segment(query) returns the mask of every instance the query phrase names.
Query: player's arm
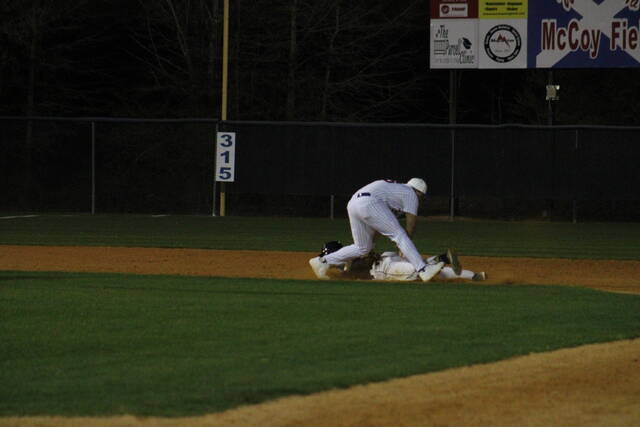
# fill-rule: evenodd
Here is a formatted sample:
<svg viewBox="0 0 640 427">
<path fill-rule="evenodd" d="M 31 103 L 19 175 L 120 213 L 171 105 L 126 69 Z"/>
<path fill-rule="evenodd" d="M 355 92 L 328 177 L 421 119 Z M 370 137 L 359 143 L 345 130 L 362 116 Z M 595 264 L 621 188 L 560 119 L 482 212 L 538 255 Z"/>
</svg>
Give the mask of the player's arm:
<svg viewBox="0 0 640 427">
<path fill-rule="evenodd" d="M 406 223 L 406 231 L 409 237 L 412 238 L 416 228 L 417 222 L 417 216 L 410 213 L 405 213 Z"/>
</svg>

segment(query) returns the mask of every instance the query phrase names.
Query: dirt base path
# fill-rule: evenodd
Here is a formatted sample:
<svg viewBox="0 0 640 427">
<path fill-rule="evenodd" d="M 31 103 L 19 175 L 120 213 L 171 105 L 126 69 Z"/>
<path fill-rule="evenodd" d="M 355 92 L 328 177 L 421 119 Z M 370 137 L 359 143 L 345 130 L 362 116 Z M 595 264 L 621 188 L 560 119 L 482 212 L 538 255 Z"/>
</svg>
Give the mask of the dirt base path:
<svg viewBox="0 0 640 427">
<path fill-rule="evenodd" d="M 87 418 L 37 417 L 17 418 L 0 418 L 0 426 L 230 426 L 335 426 L 514 425 L 549 425 L 640 426 L 640 339 L 524 356 L 493 364 L 467 367 L 301 397 L 296 396 L 200 417 L 172 419 L 131 417 Z M 123 272 L 141 274 L 176 274 L 274 278 L 315 279 L 306 262 L 314 253 L 123 248 L 0 246 L 0 270 L 40 271 Z M 489 272 L 490 280 L 478 284 L 484 286 L 521 283 L 581 286 L 610 291 L 640 294 L 640 261 L 607 261 L 460 257 L 466 269 Z"/>
<path fill-rule="evenodd" d="M 270 251 L 230 251 L 189 249 L 90 247 L 9 246 L 0 244 L 0 269 L 7 270 L 30 271 L 118 272 L 141 274 L 167 274 L 270 278 L 304 279 L 315 280 L 307 260 L 317 253 Z M 487 285 L 523 283 L 547 285 L 566 285 L 588 287 L 617 292 L 640 293 L 640 261 L 584 260 L 521 258 L 468 257 L 462 256 L 461 261 L 465 268 L 475 271 L 486 271 L 489 275 L 489 280 L 480 284 Z"/>
</svg>

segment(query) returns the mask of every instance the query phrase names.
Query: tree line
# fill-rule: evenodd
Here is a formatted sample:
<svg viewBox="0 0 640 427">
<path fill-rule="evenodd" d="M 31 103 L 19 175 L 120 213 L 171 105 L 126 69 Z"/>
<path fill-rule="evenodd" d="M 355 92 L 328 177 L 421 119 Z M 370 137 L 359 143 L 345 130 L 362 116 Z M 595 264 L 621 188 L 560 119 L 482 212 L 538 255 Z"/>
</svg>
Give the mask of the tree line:
<svg viewBox="0 0 640 427">
<path fill-rule="evenodd" d="M 0 115 L 102 116 L 117 117 L 220 117 L 223 7 L 222 0 L 9 0 L 0 3 Z M 242 120 L 448 123 L 449 115 L 450 72 L 429 69 L 429 0 L 230 0 L 229 119 Z M 465 70 L 454 73 L 457 97 L 456 122 L 461 123 L 499 124 L 504 123 L 547 124 L 549 116 L 545 93 L 548 76 L 545 70 Z M 635 98 L 640 89 L 637 69 L 586 69 L 578 70 L 553 70 L 554 83 L 561 85 L 560 98 L 554 105 L 554 123 L 636 125 L 640 110 Z"/>
</svg>

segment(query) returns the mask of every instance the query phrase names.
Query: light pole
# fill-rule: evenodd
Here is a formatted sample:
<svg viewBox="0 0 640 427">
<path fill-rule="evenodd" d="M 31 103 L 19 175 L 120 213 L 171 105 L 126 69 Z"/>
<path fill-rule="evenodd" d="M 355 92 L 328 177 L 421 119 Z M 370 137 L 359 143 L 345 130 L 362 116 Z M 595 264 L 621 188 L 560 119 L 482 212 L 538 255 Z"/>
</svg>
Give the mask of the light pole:
<svg viewBox="0 0 640 427">
<path fill-rule="evenodd" d="M 454 126 L 457 122 L 457 73 L 455 69 L 449 70 L 449 124 Z M 453 221 L 455 214 L 455 129 L 451 127 L 450 132 L 451 151 L 450 192 L 450 220 Z"/>
<path fill-rule="evenodd" d="M 547 123 L 549 127 L 553 126 L 553 102 L 559 101 L 559 95 L 560 85 L 553 85 L 553 74 L 552 70 L 548 70 L 548 79 L 546 87 L 546 100 L 548 104 L 548 112 Z M 552 128 L 551 133 L 553 145 L 553 154 L 551 167 L 552 169 L 552 177 L 555 177 L 555 165 L 556 161 L 555 144 L 555 134 Z M 550 216 L 554 208 L 554 203 L 553 198 L 549 202 L 549 211 L 543 211 L 543 217 Z M 555 179 L 552 179 L 552 186 L 555 186 Z M 553 187 L 551 191 L 554 191 Z"/>
<path fill-rule="evenodd" d="M 223 41 L 222 64 L 221 115 L 221 121 L 227 121 L 228 90 L 228 68 L 229 34 L 229 0 L 224 0 L 223 13 Z M 225 216 L 226 206 L 226 198 L 225 183 L 221 181 L 220 196 L 220 216 Z"/>
<path fill-rule="evenodd" d="M 549 126 L 553 125 L 553 107 L 552 103 L 559 100 L 559 95 L 560 85 L 553 85 L 553 71 L 549 70 L 548 73 L 548 82 L 546 86 L 546 100 L 548 103 L 548 114 L 547 123 Z"/>
</svg>

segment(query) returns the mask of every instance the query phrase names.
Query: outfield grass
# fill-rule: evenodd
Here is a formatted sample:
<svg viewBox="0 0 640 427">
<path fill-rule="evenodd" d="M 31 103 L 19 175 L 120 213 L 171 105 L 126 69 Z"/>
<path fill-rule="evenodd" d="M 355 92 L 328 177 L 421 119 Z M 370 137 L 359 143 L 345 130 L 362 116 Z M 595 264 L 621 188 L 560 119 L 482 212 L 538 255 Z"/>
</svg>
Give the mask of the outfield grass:
<svg viewBox="0 0 640 427">
<path fill-rule="evenodd" d="M 95 415 L 126 414 L 173 416 L 200 414 L 296 393 L 304 394 L 326 389 L 504 359 L 512 356 L 640 336 L 640 296 L 612 294 L 581 288 L 530 286 L 429 285 L 346 282 L 290 281 L 190 277 L 0 272 L 0 415 Z"/>
<path fill-rule="evenodd" d="M 231 249 L 304 251 L 318 251 L 326 240 L 340 240 L 344 243 L 352 242 L 347 219 L 236 217 L 176 216 L 157 217 L 145 216 L 99 215 L 61 216 L 49 215 L 30 218 L 0 219 L 0 244 L 43 245 L 89 245 Z M 448 247 L 457 248 L 462 255 L 488 256 L 585 258 L 590 259 L 640 259 L 640 223 L 535 223 L 476 221 L 468 222 L 420 221 L 415 239 L 416 246 L 424 253 L 436 253 Z M 392 249 L 391 243 L 384 239 L 379 239 L 378 249 Z"/>
</svg>

